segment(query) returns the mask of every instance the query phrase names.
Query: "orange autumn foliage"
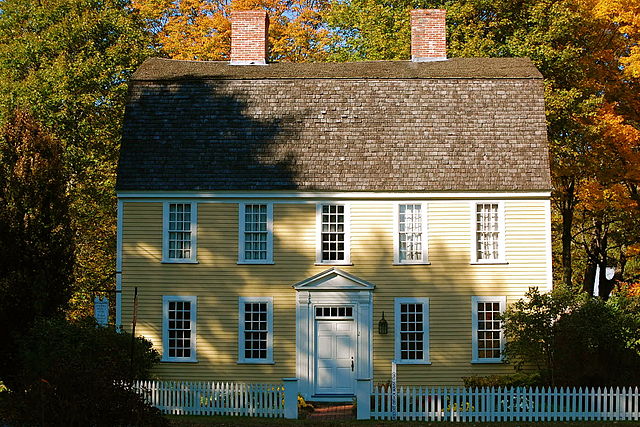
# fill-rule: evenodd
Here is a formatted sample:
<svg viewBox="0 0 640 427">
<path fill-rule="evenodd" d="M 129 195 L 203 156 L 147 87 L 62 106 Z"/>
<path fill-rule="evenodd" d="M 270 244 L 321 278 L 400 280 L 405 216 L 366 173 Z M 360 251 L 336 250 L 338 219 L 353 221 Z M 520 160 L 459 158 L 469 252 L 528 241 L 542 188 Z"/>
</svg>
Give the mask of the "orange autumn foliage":
<svg viewBox="0 0 640 427">
<path fill-rule="evenodd" d="M 636 43 L 640 35 L 640 0 L 587 0 L 586 2 L 592 9 L 595 16 L 609 21 L 619 33 L 624 35 L 630 42 L 629 48 L 624 54 L 620 56 L 620 63 L 624 68 L 625 76 L 632 78 L 640 78 L 640 46 Z"/>
<path fill-rule="evenodd" d="M 266 9 L 270 17 L 269 35 L 270 53 L 269 61 L 292 61 L 297 62 L 322 60 L 326 55 L 326 47 L 329 42 L 328 32 L 323 24 L 321 13 L 327 6 L 328 0 L 152 0 L 133 0 L 133 5 L 148 22 L 157 36 L 162 49 L 170 58 L 193 60 L 228 60 L 230 49 L 230 24 L 229 17 L 232 10 Z"/>
<path fill-rule="evenodd" d="M 592 212 L 604 211 L 608 210 L 613 211 L 623 211 L 638 208 L 638 203 L 630 198 L 626 187 L 621 184 L 615 184 L 610 186 L 606 186 L 594 180 L 589 180 L 581 183 L 578 193 L 579 198 L 581 201 L 580 205 L 588 210 Z"/>
</svg>

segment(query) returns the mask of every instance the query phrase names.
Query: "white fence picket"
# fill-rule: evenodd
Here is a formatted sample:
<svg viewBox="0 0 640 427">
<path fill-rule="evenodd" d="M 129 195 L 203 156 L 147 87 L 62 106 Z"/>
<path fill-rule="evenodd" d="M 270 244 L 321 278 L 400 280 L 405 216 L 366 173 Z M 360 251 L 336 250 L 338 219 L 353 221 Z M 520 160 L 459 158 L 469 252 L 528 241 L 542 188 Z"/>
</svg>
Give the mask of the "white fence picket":
<svg viewBox="0 0 640 427">
<path fill-rule="evenodd" d="M 638 387 L 574 388 L 529 387 L 507 388 L 478 388 L 470 389 L 403 386 L 398 388 L 397 415 L 399 420 L 424 421 L 523 421 L 640 420 L 640 392 Z M 284 386 L 277 384 L 254 384 L 215 382 L 146 381 L 136 381 L 131 387 L 150 404 L 158 408 L 165 414 L 226 415 L 268 417 L 284 417 Z M 377 420 L 388 420 L 392 418 L 392 395 L 389 387 L 374 386 L 372 394 L 371 417 Z"/>
<path fill-rule="evenodd" d="M 444 420 L 469 422 L 476 421 L 570 421 L 593 420 L 640 420 L 640 392 L 638 388 L 583 388 L 553 387 L 484 388 L 464 389 L 454 388 L 408 387 L 398 387 L 398 419 L 416 421 L 440 421 Z M 377 420 L 387 420 L 392 418 L 391 394 L 387 387 L 375 386 L 372 393 L 371 417 Z"/>
<path fill-rule="evenodd" d="M 214 382 L 208 382 L 152 381 L 138 381 L 133 384 L 133 390 L 141 394 L 148 403 L 156 407 L 166 414 L 205 415 L 227 415 L 273 417 L 284 417 L 284 386 L 272 384 L 253 384 Z"/>
</svg>

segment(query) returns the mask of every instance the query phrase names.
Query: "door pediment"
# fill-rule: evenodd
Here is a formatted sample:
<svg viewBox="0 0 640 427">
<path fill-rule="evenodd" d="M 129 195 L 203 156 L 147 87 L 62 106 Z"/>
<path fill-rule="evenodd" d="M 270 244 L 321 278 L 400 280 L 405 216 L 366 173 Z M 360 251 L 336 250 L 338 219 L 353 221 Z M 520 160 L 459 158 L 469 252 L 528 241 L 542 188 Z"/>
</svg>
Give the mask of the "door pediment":
<svg viewBox="0 0 640 427">
<path fill-rule="evenodd" d="M 317 274 L 291 286 L 298 291 L 372 291 L 375 287 L 375 285 L 337 268 L 332 268 Z"/>
</svg>

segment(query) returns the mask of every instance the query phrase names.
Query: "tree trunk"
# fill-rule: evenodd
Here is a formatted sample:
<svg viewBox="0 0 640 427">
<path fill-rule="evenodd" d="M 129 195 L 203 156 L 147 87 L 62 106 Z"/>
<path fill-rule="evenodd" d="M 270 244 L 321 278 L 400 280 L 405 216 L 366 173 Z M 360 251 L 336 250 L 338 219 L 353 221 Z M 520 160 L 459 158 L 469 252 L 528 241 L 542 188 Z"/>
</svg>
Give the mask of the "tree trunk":
<svg viewBox="0 0 640 427">
<path fill-rule="evenodd" d="M 573 272 L 572 265 L 572 233 L 575 202 L 575 180 L 570 177 L 566 186 L 564 185 L 565 191 L 563 199 L 561 203 L 562 229 L 562 235 L 561 239 L 562 243 L 562 257 L 563 281 L 568 288 L 572 287 L 572 276 Z"/>
</svg>

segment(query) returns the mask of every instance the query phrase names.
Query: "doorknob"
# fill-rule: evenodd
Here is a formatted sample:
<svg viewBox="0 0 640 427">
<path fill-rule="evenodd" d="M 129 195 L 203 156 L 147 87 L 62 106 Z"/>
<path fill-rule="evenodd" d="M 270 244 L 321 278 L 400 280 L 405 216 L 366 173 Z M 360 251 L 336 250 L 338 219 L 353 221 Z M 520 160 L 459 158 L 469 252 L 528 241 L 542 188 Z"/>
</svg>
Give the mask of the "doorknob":
<svg viewBox="0 0 640 427">
<path fill-rule="evenodd" d="M 351 360 L 351 370 L 354 371 L 354 360 L 352 355 Z"/>
</svg>

